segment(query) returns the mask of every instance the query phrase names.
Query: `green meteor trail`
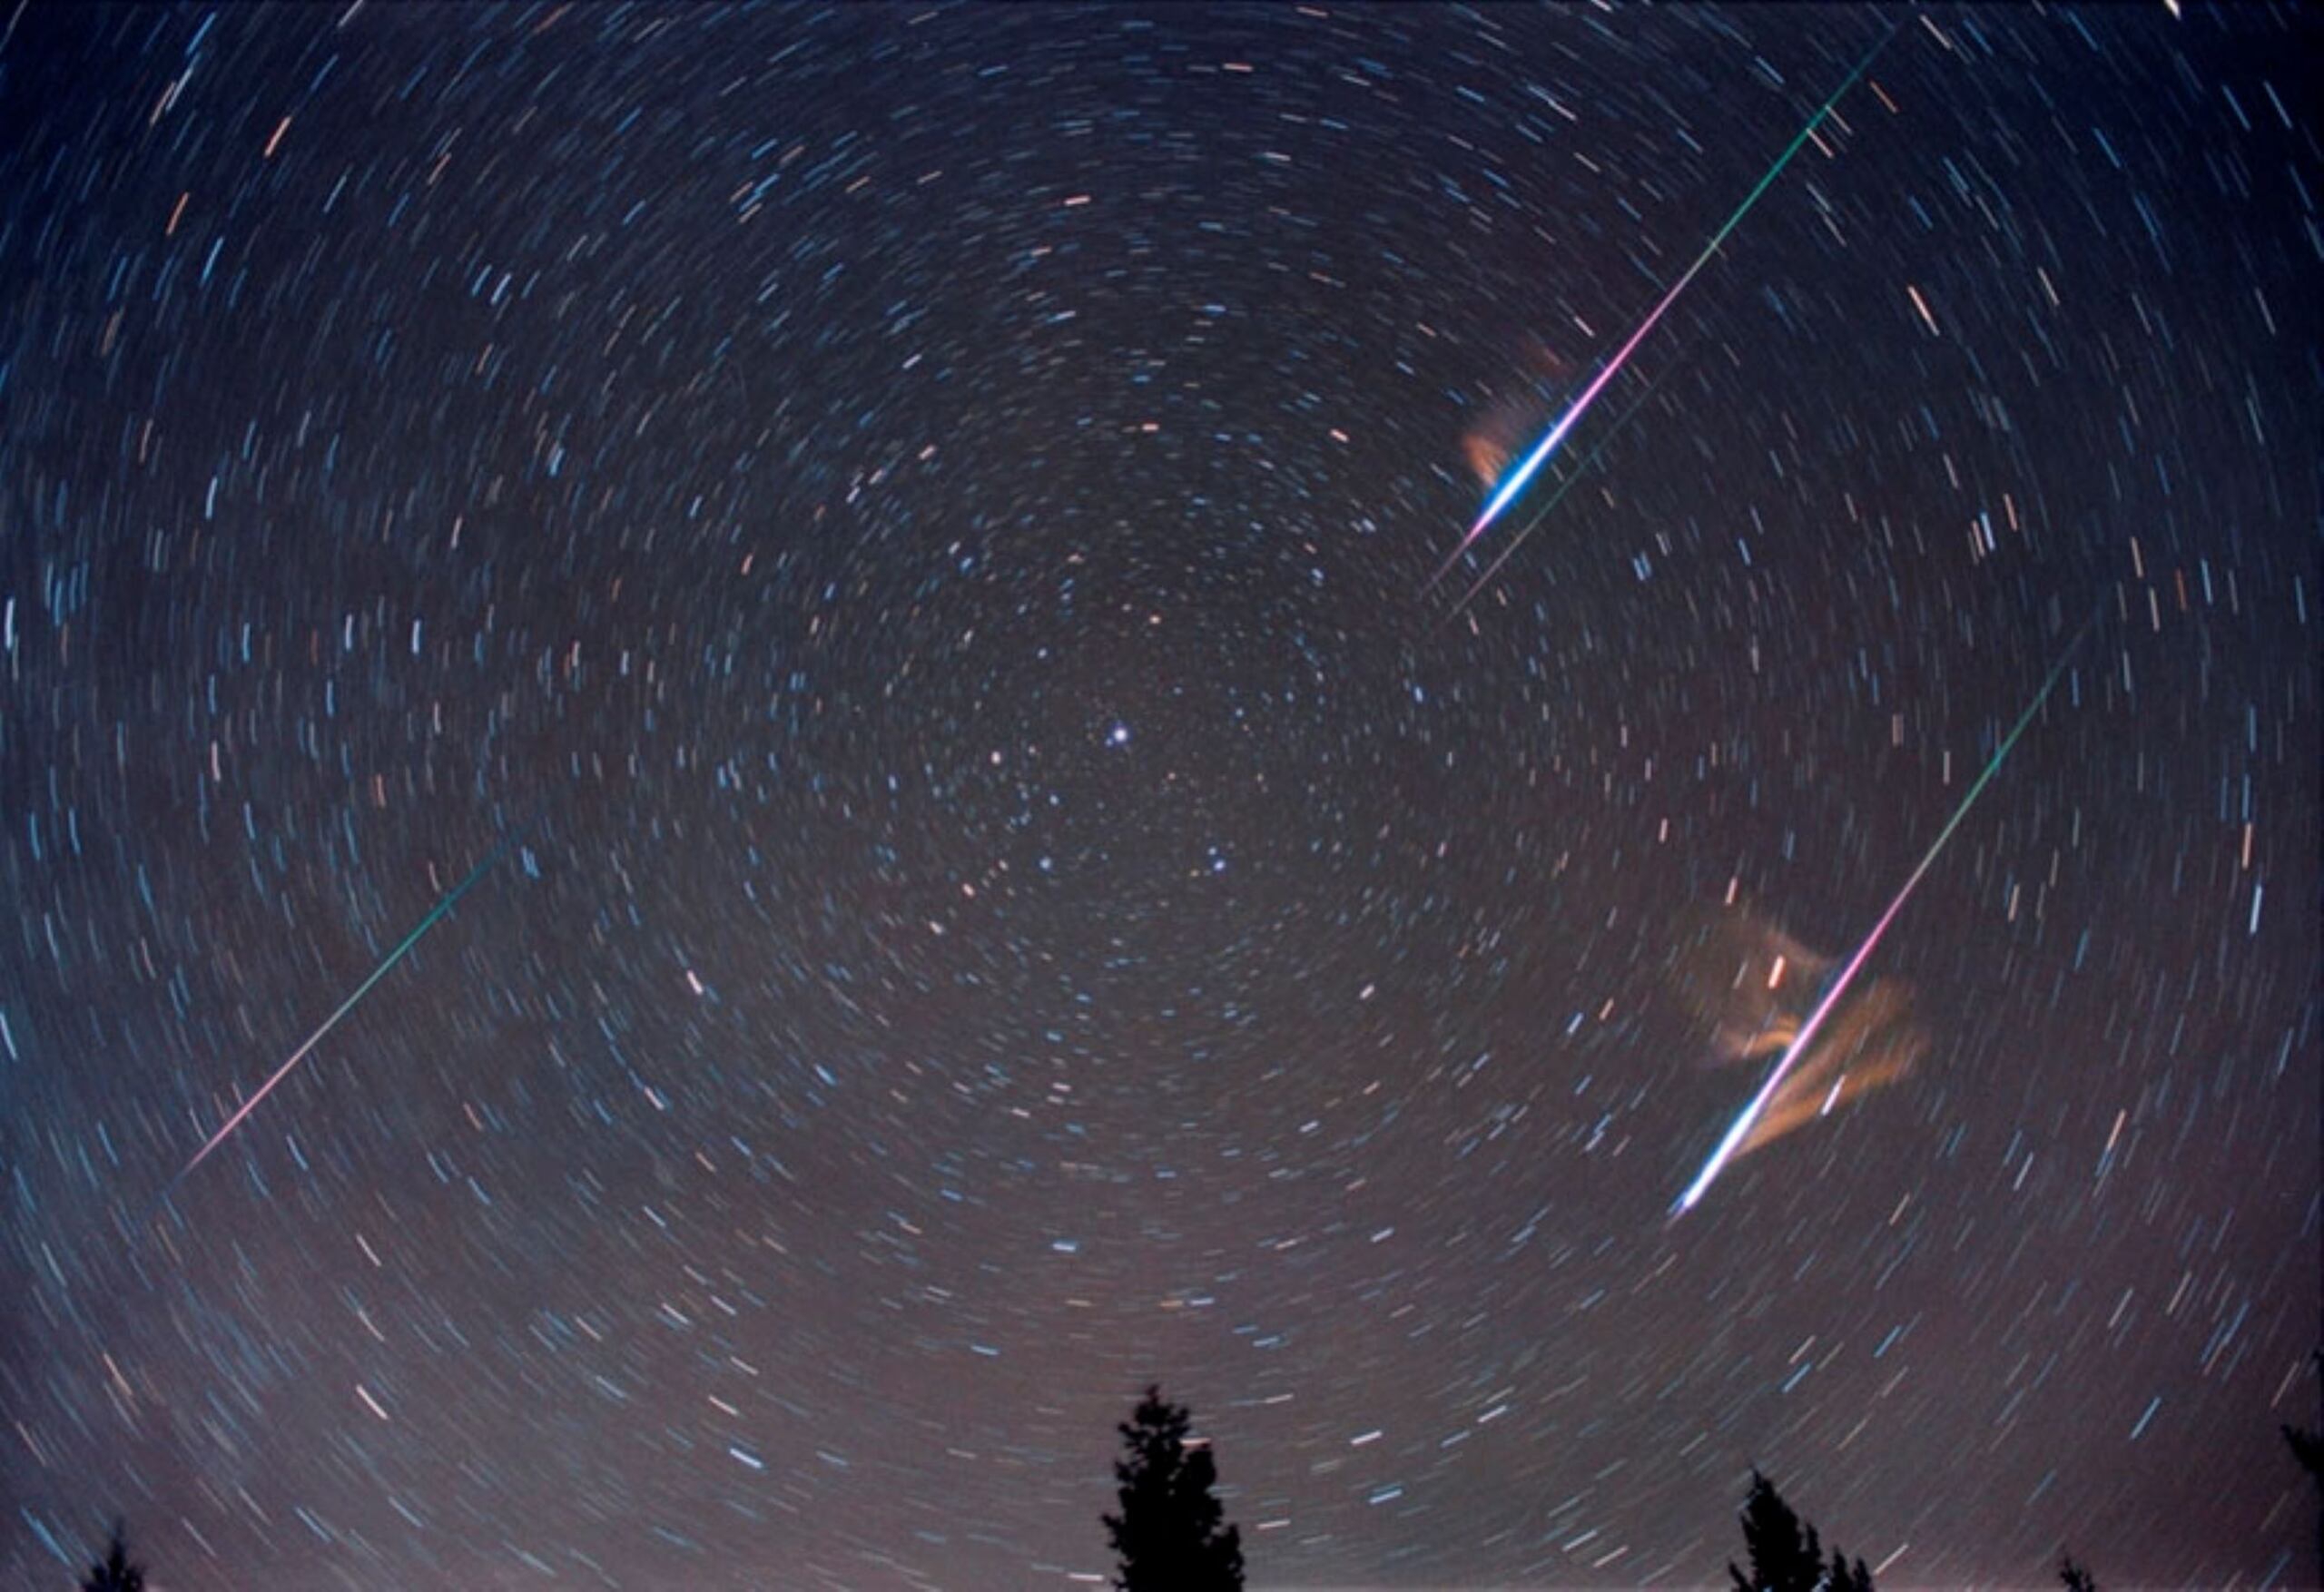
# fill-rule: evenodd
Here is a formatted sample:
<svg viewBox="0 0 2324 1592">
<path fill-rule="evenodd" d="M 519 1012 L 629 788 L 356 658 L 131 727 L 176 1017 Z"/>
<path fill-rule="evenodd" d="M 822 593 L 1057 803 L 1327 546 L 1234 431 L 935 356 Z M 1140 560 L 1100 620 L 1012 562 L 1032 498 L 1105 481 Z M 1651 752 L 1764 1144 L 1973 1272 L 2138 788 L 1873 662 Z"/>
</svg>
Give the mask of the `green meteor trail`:
<svg viewBox="0 0 2324 1592">
<path fill-rule="evenodd" d="M 1464 537 L 1427 585 L 1433 587 L 1522 492 L 1682 292 L 1701 271 L 1738 226 L 1895 36 L 1896 29 L 1893 25 L 1861 59 L 1795 136 L 1692 262 L 1600 369 L 1521 464 L 1499 486 Z"/>
<path fill-rule="evenodd" d="M 165 1201 L 179 1184 L 216 1150 L 251 1115 L 256 1107 L 452 909 L 507 853 L 522 830 L 502 840 L 466 879 L 447 894 L 262 1084 L 245 1099 L 164 1187 L 159 1199 Z"/>
</svg>

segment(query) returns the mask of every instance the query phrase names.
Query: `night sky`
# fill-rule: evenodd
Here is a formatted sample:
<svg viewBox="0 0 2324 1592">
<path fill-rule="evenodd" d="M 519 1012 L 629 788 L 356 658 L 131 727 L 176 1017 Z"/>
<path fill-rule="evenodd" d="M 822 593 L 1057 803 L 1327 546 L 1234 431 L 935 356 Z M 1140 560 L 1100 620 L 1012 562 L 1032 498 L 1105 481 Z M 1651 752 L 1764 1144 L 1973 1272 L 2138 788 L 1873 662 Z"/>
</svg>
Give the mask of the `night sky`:
<svg viewBox="0 0 2324 1592">
<path fill-rule="evenodd" d="M 64 1587 L 120 1513 L 161 1588 L 1042 1588 L 1103 1576 L 1116 1421 L 1157 1380 L 1211 1440 L 1256 1587 L 1700 1585 L 1722 1574 L 1753 1464 L 1888 1586 L 2042 1582 L 2064 1547 L 2110 1585 L 2312 1582 L 2312 1499 L 2276 1427 L 2316 1419 L 2319 1322 L 2319 195 L 2315 15 L 2190 1 L 2075 10 L 415 7 L 12 7 L 0 29 L 0 1579 Z M 1514 506 L 1433 586 L 1502 468 L 1610 367 L 1602 393 Z M 1858 62 L 1888 43 L 1627 360 L 1608 363 Z M 1779 1110 L 1683 1217 L 1671 1205 L 1804 1028 Z M 171 1179 L 369 975 L 379 981 L 207 1160 Z"/>
</svg>

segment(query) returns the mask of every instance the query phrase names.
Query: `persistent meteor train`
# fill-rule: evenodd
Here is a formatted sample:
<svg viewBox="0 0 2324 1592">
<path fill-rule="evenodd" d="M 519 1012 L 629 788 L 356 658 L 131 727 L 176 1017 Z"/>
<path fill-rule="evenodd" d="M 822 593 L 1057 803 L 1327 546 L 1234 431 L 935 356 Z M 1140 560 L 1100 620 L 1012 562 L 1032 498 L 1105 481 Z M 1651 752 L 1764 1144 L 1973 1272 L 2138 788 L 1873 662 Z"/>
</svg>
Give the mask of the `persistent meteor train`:
<svg viewBox="0 0 2324 1592">
<path fill-rule="evenodd" d="M 1691 1211 L 1748 1139 L 1803 1053 L 1808 1049 L 1882 938 L 2053 691 L 2072 657 L 2096 621 L 2093 614 L 2058 657 L 2036 693 L 1860 946 L 1827 988 L 1821 998 L 1797 1029 L 1761 1086 L 1717 1146 L 1692 1184 L 1679 1196 L 1670 1212 L 1674 1218 Z"/>
<path fill-rule="evenodd" d="M 1515 553 L 1549 516 L 1576 483 L 1587 474 L 1636 412 L 1653 396 L 1661 378 L 1658 378 L 1640 393 L 1600 437 L 1589 452 L 1526 524 L 1462 595 L 1450 611 L 1448 618 L 1457 617 L 1482 593 Z"/>
<path fill-rule="evenodd" d="M 1473 524 L 1426 585 L 1433 589 L 1514 501 L 1558 449 L 1668 310 L 1719 250 L 1723 243 L 1881 53 L 1896 31 L 1893 25 L 1862 58 L 1799 132 L 1685 271 L 1673 283 L 1522 461 L 1502 479 Z"/>
<path fill-rule="evenodd" d="M 1764 1064 L 1793 1046 L 1836 968 L 1836 961 L 1814 951 L 1750 909 L 1736 907 L 1730 899 L 1714 910 L 1674 960 L 1675 992 L 1711 1030 L 1712 1059 L 1718 1065 Z M 1891 978 L 1860 980 L 1855 991 L 1834 1008 L 1813 1044 L 1803 1051 L 1734 1155 L 1737 1160 L 1826 1118 L 1910 1076 L 1929 1047 L 1929 1036 L 1917 1018 L 1911 986 Z"/>
</svg>

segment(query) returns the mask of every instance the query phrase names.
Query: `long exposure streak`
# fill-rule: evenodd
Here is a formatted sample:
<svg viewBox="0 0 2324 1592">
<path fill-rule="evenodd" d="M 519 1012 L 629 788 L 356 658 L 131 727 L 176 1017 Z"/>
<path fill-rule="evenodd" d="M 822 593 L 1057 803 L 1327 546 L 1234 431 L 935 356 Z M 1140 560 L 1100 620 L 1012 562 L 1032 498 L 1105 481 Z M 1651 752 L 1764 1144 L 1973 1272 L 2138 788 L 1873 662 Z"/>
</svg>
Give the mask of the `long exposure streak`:
<svg viewBox="0 0 2324 1592">
<path fill-rule="evenodd" d="M 1515 553 L 1549 516 L 1576 483 L 1589 472 L 1633 415 L 1653 396 L 1661 378 L 1649 384 L 1609 427 L 1570 475 L 1464 593 L 1449 612 L 1448 619 L 1457 617 L 1482 593 Z"/>
<path fill-rule="evenodd" d="M 1521 464 L 1500 484 L 1462 540 L 1428 584 L 1433 588 L 1525 488 L 1685 289 L 1707 265 L 1738 224 L 1868 68 L 1896 32 L 1893 26 L 1871 48 L 1804 126 L 1695 259 Z"/>
<path fill-rule="evenodd" d="M 160 1198 L 163 1199 L 249 1118 L 253 1110 L 320 1042 L 460 899 L 495 866 L 517 838 L 515 833 L 501 840 L 466 879 L 443 898 L 296 1050 L 228 1118 L 165 1186 Z"/>
<path fill-rule="evenodd" d="M 2052 692 L 2068 663 L 2095 622 L 2094 614 L 2075 635 L 2053 664 L 2037 693 L 1855 954 L 1836 977 L 1757 1092 L 1718 1145 L 1697 1177 L 1671 1208 L 1674 1218 L 1695 1207 L 1745 1139 L 1799 1056 L 1805 1052 L 1873 950 Z"/>
</svg>

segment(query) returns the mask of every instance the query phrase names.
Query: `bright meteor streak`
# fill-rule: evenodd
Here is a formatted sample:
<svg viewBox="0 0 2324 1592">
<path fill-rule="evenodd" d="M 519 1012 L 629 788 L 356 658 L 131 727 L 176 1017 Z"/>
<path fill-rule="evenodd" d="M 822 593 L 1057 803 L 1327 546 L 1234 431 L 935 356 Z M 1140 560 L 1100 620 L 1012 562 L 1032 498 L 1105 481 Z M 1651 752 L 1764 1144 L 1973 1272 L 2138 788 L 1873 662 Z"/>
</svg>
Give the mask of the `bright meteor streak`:
<svg viewBox="0 0 2324 1592">
<path fill-rule="evenodd" d="M 320 1042 L 412 948 L 503 856 L 517 836 L 514 833 L 500 841 L 465 880 L 443 898 L 298 1048 L 228 1118 L 165 1186 L 161 1196 L 163 1200 L 250 1116 L 256 1107 Z"/>
<path fill-rule="evenodd" d="M 1447 619 L 1457 618 L 1489 585 L 1518 549 L 1544 521 L 1576 483 L 1585 477 L 1633 415 L 1652 397 L 1659 379 L 1649 385 L 1615 420 L 1578 466 L 1470 587 L 1450 610 Z"/>
<path fill-rule="evenodd" d="M 1770 1071 L 1765 1081 L 1718 1145 L 1691 1185 L 1672 1206 L 1672 1217 L 1682 1215 L 1695 1206 L 1747 1137 L 1797 1058 L 1806 1051 L 1873 950 L 2054 688 L 2065 667 L 2096 620 L 2093 614 L 2057 659 L 2034 696 L 1853 957 L 1841 969 Z"/>
<path fill-rule="evenodd" d="M 1499 486 L 1449 559 L 1429 584 L 1433 586 L 1523 491 L 1670 307 L 1715 255 L 1732 232 L 1895 35 L 1894 26 L 1869 50 L 1805 125 L 1696 258 L 1520 465 Z"/>
</svg>

